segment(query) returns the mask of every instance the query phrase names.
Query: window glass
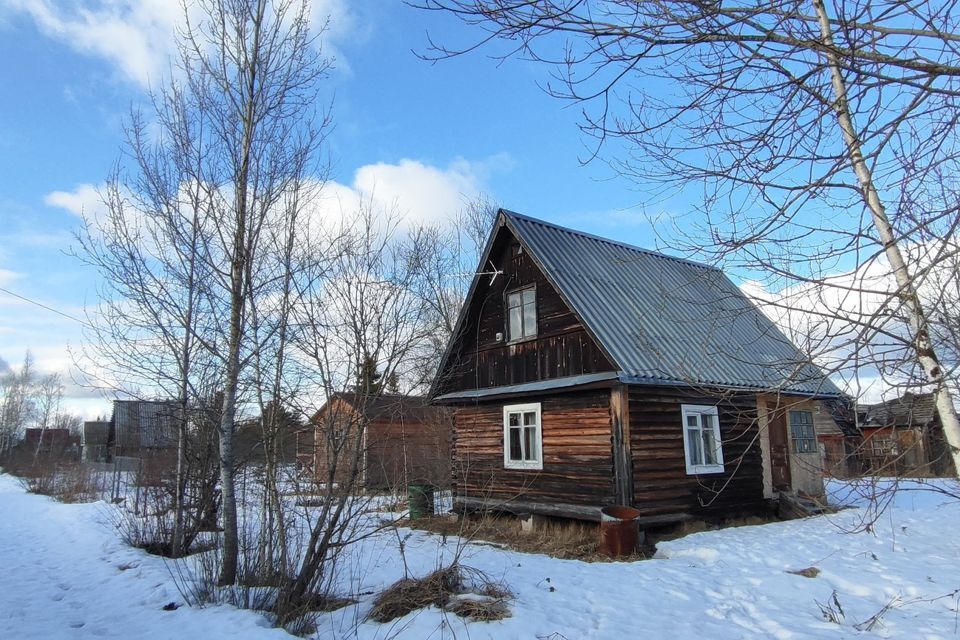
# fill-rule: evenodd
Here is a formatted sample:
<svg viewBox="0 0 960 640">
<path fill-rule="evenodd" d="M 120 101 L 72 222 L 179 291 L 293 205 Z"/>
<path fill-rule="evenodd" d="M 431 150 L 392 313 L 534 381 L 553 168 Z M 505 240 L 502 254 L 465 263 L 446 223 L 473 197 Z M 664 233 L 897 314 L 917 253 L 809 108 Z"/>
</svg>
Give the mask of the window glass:
<svg viewBox="0 0 960 640">
<path fill-rule="evenodd" d="M 523 336 L 523 312 L 520 306 L 510 308 L 509 331 L 509 336 L 511 340 L 519 338 Z"/>
<path fill-rule="evenodd" d="M 536 336 L 536 310 L 534 304 L 525 304 L 523 307 L 523 336 L 527 337 Z"/>
<path fill-rule="evenodd" d="M 525 460 L 530 461 L 535 461 L 539 459 L 539 450 L 537 434 L 537 428 L 535 427 L 527 427 L 524 429 L 525 435 L 524 442 L 525 456 Z"/>
<path fill-rule="evenodd" d="M 789 415 L 791 435 L 794 452 L 799 453 L 812 453 L 817 452 L 815 432 L 813 425 L 813 414 L 809 411 L 790 411 Z"/>
<path fill-rule="evenodd" d="M 507 294 L 508 338 L 512 341 L 536 336 L 537 332 L 536 309 L 536 293 L 533 287 Z"/>
<path fill-rule="evenodd" d="M 687 450 L 689 463 L 693 465 L 698 465 L 703 464 L 700 447 L 698 445 L 699 430 L 692 429 L 687 431 L 688 436 L 687 439 Z"/>
<path fill-rule="evenodd" d="M 515 429 L 511 428 L 509 431 L 510 439 L 510 447 L 509 456 L 511 460 L 519 461 L 523 459 L 520 434 L 520 429 Z"/>
<path fill-rule="evenodd" d="M 706 418 L 713 416 L 703 416 L 705 424 L 703 425 L 702 434 L 704 453 L 704 458 L 705 464 L 717 464 L 716 446 L 713 429 L 707 422 Z"/>
</svg>

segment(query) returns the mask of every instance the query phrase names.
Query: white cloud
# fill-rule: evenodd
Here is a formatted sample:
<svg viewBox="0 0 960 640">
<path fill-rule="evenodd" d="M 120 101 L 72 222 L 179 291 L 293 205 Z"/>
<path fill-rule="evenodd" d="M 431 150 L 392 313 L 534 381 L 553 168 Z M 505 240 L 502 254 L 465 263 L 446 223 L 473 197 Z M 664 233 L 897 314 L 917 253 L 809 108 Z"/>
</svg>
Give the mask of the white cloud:
<svg viewBox="0 0 960 640">
<path fill-rule="evenodd" d="M 47 36 L 61 42 L 83 54 L 103 58 L 115 66 L 124 77 L 144 86 L 164 71 L 173 48 L 176 29 L 181 20 L 180 3 L 169 0 L 106 0 L 96 3 L 61 3 L 48 0 L 10 0 L 8 7 L 28 15 Z"/>
<path fill-rule="evenodd" d="M 55 191 L 45 196 L 43 201 L 46 205 L 63 209 L 77 216 L 84 217 L 91 217 L 104 208 L 102 200 L 95 185 L 87 184 L 80 184 L 72 191 Z"/>
<path fill-rule="evenodd" d="M 787 336 L 827 371 L 837 373 L 834 379 L 851 394 L 869 402 L 901 394 L 905 388 L 922 386 L 923 375 L 913 365 L 913 352 L 907 337 L 910 333 L 897 294 L 898 288 L 890 263 L 882 253 L 851 271 L 829 274 L 817 281 L 799 284 L 775 291 L 754 280 L 745 282 L 739 286 Z M 911 273 L 924 275 L 915 279 L 920 299 L 931 319 L 940 321 L 933 329 L 955 321 L 960 294 L 956 254 L 956 238 L 902 246 Z M 947 342 L 940 341 L 941 361 L 946 365 L 953 354 L 952 336 L 946 336 Z"/>
<path fill-rule="evenodd" d="M 445 168 L 429 165 L 417 160 L 403 159 L 396 163 L 380 162 L 363 166 L 355 171 L 350 185 L 333 182 L 326 185 L 322 196 L 325 215 L 348 215 L 359 207 L 361 201 L 370 201 L 380 211 L 394 211 L 399 215 L 401 227 L 409 227 L 419 224 L 444 224 L 452 220 L 455 213 L 464 207 L 464 203 L 483 194 L 486 175 L 492 170 L 510 163 L 510 159 L 502 154 L 489 159 L 474 162 L 461 159 L 454 160 Z"/>
<path fill-rule="evenodd" d="M 0 286 L 4 287 L 8 286 L 16 280 L 21 277 L 21 274 L 10 270 L 0 268 Z"/>
<path fill-rule="evenodd" d="M 144 87 L 156 82 L 168 71 L 171 55 L 175 52 L 177 31 L 185 25 L 181 3 L 176 0 L 101 0 L 97 2 L 57 2 L 53 0 L 7 0 L 6 9 L 28 15 L 47 37 L 59 41 L 84 55 L 102 58 L 114 66 L 121 76 Z M 321 26 L 328 15 L 330 19 L 330 28 L 326 34 L 327 39 L 342 37 L 357 24 L 345 0 L 313 0 L 311 15 L 315 27 Z"/>
</svg>

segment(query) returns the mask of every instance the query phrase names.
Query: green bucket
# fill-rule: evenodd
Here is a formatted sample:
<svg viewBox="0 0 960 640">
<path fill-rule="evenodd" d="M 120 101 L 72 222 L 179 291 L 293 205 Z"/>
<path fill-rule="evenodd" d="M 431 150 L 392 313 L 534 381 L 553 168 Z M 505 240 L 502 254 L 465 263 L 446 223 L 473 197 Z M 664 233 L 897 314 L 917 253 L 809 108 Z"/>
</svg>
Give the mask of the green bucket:
<svg viewBox="0 0 960 640">
<path fill-rule="evenodd" d="M 434 514 L 434 489 L 431 485 L 412 484 L 408 486 L 408 499 L 409 515 L 410 519 L 419 519 Z"/>
</svg>

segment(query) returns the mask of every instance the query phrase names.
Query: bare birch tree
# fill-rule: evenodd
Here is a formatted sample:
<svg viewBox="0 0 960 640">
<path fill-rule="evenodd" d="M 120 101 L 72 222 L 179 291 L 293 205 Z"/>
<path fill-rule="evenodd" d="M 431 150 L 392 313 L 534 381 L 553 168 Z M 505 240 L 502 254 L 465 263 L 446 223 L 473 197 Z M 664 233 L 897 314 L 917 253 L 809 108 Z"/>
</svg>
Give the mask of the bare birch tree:
<svg viewBox="0 0 960 640">
<path fill-rule="evenodd" d="M 301 0 L 203 0 L 188 12 L 180 53 L 180 66 L 184 73 L 183 88 L 189 110 L 205 124 L 199 147 L 187 152 L 198 159 L 199 173 L 208 189 L 209 214 L 213 229 L 208 250 L 217 300 L 221 302 L 223 340 L 215 349 L 223 364 L 223 403 L 219 433 L 224 528 L 220 582 L 227 585 L 236 582 L 238 550 L 237 510 L 234 483 L 233 435 L 238 403 L 238 383 L 252 351 L 249 336 L 249 297 L 261 288 L 258 279 L 271 254 L 270 238 L 265 229 L 275 217 L 282 199 L 301 186 L 304 175 L 314 175 L 319 166 L 317 154 L 328 122 L 325 112 L 319 111 L 318 82 L 326 75 L 330 62 L 319 53 L 317 35 L 310 32 L 309 5 Z"/>
<path fill-rule="evenodd" d="M 237 575 L 238 539 L 233 438 L 239 403 L 253 399 L 242 395 L 241 381 L 261 338 L 250 333 L 250 309 L 278 291 L 277 283 L 290 276 L 282 267 L 298 230 L 289 210 L 304 206 L 306 184 L 322 184 L 325 166 L 319 153 L 328 118 L 317 92 L 331 62 L 320 54 L 318 36 L 310 30 L 309 3 L 304 0 L 204 0 L 184 6 L 185 23 L 169 80 L 153 94 L 152 120 L 135 113 L 129 128 L 130 169 L 119 168 L 103 194 L 108 207 L 103 221 L 93 221 L 85 239 L 85 256 L 100 268 L 111 288 L 99 318 L 95 367 L 115 368 L 114 380 L 143 382 L 141 389 L 179 398 L 182 415 L 177 496 L 184 495 L 185 432 L 191 403 L 207 406 L 210 396 L 220 398 L 218 434 L 223 537 L 220 583 L 233 584 Z M 182 503 L 177 499 L 177 521 L 182 520 Z"/>
<path fill-rule="evenodd" d="M 0 376 L 0 455 L 8 454 L 13 448 L 32 418 L 35 408 L 33 388 L 35 384 L 35 377 L 32 354 L 27 350 L 22 365 L 18 371 L 11 371 Z"/>
<path fill-rule="evenodd" d="M 704 188 L 694 214 L 675 221 L 693 255 L 760 271 L 781 290 L 834 288 L 833 299 L 855 306 L 851 314 L 839 308 L 785 309 L 812 314 L 829 327 L 821 342 L 844 348 L 837 370 L 866 365 L 888 370 L 891 359 L 914 364 L 918 374 L 912 383 L 932 386 L 956 467 L 960 469 L 960 425 L 948 382 L 953 373 L 932 334 L 930 320 L 939 310 L 926 308 L 919 293 L 930 266 L 910 261 L 910 249 L 931 236 L 954 238 L 958 219 L 956 200 L 937 195 L 938 182 L 953 182 L 958 167 L 956 123 L 960 110 L 960 13 L 956 2 L 933 3 L 917 0 L 715 2 L 604 0 L 547 0 L 527 3 L 504 0 L 423 0 L 412 4 L 451 13 L 484 33 L 468 43 L 433 43 L 431 57 L 458 55 L 484 44 L 500 48 L 495 55 L 523 57 L 549 66 L 554 73 L 549 92 L 582 105 L 582 129 L 596 140 L 593 157 L 606 159 L 614 169 L 662 194 L 697 184 Z M 868 287 L 857 275 L 866 264 L 881 268 L 885 287 Z M 881 298 L 869 312 L 856 308 L 864 295 Z"/>
</svg>

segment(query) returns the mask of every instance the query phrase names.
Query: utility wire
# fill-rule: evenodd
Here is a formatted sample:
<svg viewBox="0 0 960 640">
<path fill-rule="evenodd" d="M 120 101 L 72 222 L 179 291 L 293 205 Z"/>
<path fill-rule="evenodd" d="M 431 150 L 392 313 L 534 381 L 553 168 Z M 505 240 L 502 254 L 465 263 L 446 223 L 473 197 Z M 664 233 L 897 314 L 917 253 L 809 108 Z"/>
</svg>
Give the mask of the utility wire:
<svg viewBox="0 0 960 640">
<path fill-rule="evenodd" d="M 92 327 L 88 322 L 44 304 L 21 295 L 4 288 L 0 286 L 0 291 L 19 299 L 57 314 L 71 320 L 79 323 L 85 326 Z"/>
</svg>

